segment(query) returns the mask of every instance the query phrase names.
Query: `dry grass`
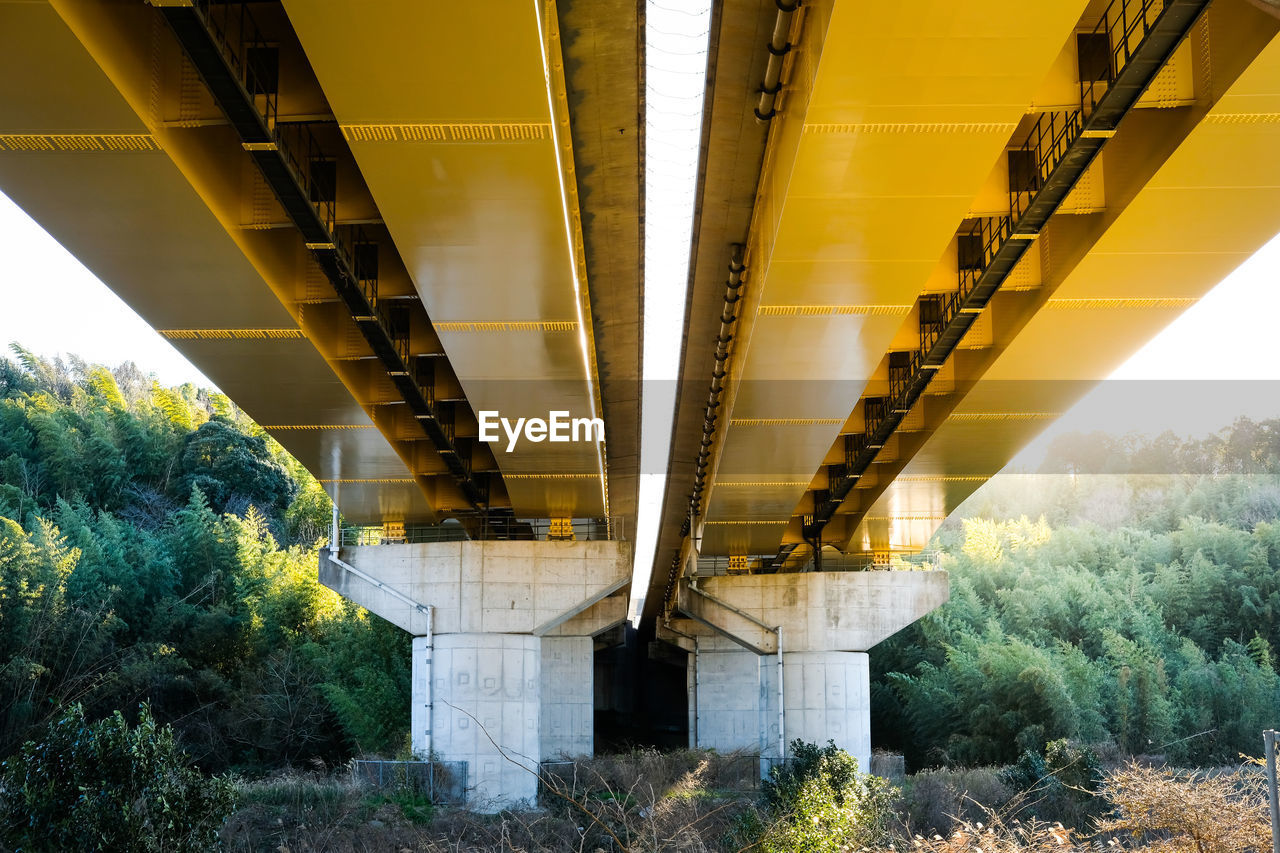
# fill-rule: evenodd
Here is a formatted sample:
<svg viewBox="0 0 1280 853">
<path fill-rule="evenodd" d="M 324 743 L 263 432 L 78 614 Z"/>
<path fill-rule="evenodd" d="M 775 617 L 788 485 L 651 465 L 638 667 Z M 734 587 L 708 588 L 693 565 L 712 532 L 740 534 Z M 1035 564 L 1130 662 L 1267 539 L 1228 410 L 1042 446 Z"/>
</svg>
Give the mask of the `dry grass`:
<svg viewBox="0 0 1280 853">
<path fill-rule="evenodd" d="M 1265 780 L 1254 768 L 1231 773 L 1185 772 L 1156 769 L 1132 763 L 1108 774 L 1103 793 L 1116 809 L 1116 815 L 1101 822 L 1098 828 L 1100 834 L 1135 838 L 1151 853 L 1240 853 L 1268 850 L 1271 844 L 1271 831 L 1266 803 Z"/>
<path fill-rule="evenodd" d="M 935 834 L 931 836 L 915 835 L 904 840 L 900 847 L 918 850 L 922 853 L 1034 853 L 1072 853 L 1090 848 L 1073 831 L 1058 824 L 1049 824 L 1032 821 L 1024 822 L 1017 820 L 1005 822 L 997 816 L 991 816 L 992 823 L 962 821 L 957 828 L 946 836 Z"/>
<path fill-rule="evenodd" d="M 965 825 L 989 819 L 989 810 L 1004 811 L 1005 806 L 1014 798 L 1015 792 L 1001 780 L 998 768 L 983 767 L 979 768 L 944 768 L 921 771 L 908 777 L 904 786 L 902 819 L 908 833 L 918 833 L 928 838 L 937 833 L 947 835 Z"/>
<path fill-rule="evenodd" d="M 621 755 L 568 762 L 543 775 L 540 808 L 484 815 L 457 808 L 427 808 L 404 793 L 370 791 L 343 778 L 301 773 L 241 785 L 242 806 L 223 829 L 225 850 L 283 853 L 337 850 L 448 853 L 515 851 L 522 853 L 657 853 L 746 853 L 769 821 L 754 792 L 755 774 L 741 757 L 694 751 L 667 753 L 645 750 Z M 1108 773 L 1102 790 L 1112 811 L 1106 821 L 1078 828 L 1015 818 L 1024 803 L 999 786 L 994 771 L 933 771 L 909 780 L 918 790 L 929 790 L 934 806 L 954 805 L 949 832 L 914 834 L 904 826 L 888 850 L 928 853 L 1079 853 L 1107 849 L 1153 853 L 1265 853 L 1271 846 L 1263 783 L 1255 767 L 1218 773 L 1177 771 L 1131 764 Z"/>
<path fill-rule="evenodd" d="M 742 820 L 758 815 L 753 788 L 758 786 L 758 765 L 742 756 L 686 751 L 665 754 L 642 749 L 628 754 L 568 762 L 541 776 L 540 808 L 485 815 L 453 807 L 428 807 L 399 791 L 378 792 L 352 784 L 348 778 L 295 773 L 241 785 L 241 807 L 222 829 L 223 846 L 230 851 L 288 853 L 333 850 L 459 853 L 500 850 L 533 853 L 641 851 L 675 851 L 679 853 L 716 853 L 742 850 L 749 842 L 740 840 Z"/>
<path fill-rule="evenodd" d="M 1271 839 L 1265 794 L 1265 781 L 1255 767 L 1223 772 L 1188 771 L 1146 766 L 1134 761 L 1107 774 L 1100 795 L 1110 809 L 1110 816 L 1078 831 L 1057 823 L 1021 822 L 1006 816 L 1020 807 L 1016 796 L 998 810 L 970 802 L 970 808 L 982 808 L 987 820 L 958 819 L 956 828 L 946 835 L 917 835 L 903 840 L 912 848 L 933 853 L 1070 853 L 1104 849 L 1140 851 L 1144 853 L 1264 853 L 1270 849 Z"/>
</svg>

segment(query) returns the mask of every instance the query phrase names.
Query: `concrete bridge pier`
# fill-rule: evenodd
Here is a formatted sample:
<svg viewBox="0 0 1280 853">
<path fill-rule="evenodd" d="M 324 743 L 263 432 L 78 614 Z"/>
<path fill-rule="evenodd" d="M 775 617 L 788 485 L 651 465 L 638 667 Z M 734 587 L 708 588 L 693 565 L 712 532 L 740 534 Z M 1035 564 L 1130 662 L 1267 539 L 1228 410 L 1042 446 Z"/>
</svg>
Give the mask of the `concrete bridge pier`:
<svg viewBox="0 0 1280 853">
<path fill-rule="evenodd" d="M 413 749 L 419 756 L 466 763 L 468 804 L 479 809 L 496 811 L 535 798 L 537 790 L 536 772 L 539 761 L 592 754 L 594 746 L 593 638 L 625 621 L 630 574 L 630 546 L 627 542 L 471 541 L 343 547 L 337 556 L 321 551 L 319 578 L 324 585 L 413 634 L 411 728 Z"/>
<path fill-rule="evenodd" d="M 824 746 L 829 739 L 856 757 L 862 770 L 870 769 L 871 745 L 868 649 L 940 606 L 949 598 L 948 575 L 939 571 L 869 571 L 722 576 L 681 580 L 671 615 L 660 622 L 657 636 L 689 651 L 690 745 L 699 747 L 760 753 L 763 774 L 796 738 Z"/>
</svg>

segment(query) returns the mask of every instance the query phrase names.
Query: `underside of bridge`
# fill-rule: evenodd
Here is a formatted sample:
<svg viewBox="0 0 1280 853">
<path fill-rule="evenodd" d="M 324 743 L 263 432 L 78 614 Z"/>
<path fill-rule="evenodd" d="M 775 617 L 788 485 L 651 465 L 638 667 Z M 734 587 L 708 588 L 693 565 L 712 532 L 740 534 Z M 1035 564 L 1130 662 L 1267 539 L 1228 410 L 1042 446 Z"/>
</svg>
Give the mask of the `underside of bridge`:
<svg viewBox="0 0 1280 853">
<path fill-rule="evenodd" d="M 520 519 L 634 519 L 638 453 L 640 251 L 639 59 L 634 5 L 513 3 L 501 16 L 471 4 L 320 2 L 72 2 L 2 4 L 4 74 L 10 82 L 0 133 L 0 186 L 322 480 L 350 523 L 410 526 L 456 519 L 469 529 L 510 526 Z M 602 418 L 608 442 L 521 442 L 512 450 L 479 440 L 477 413 L 488 409 L 510 417 Z M 607 82 L 594 73 L 602 64 L 618 70 Z"/>
<path fill-rule="evenodd" d="M 921 552 L 941 520 L 1052 420 L 1280 229 L 1276 194 L 1280 49 L 1271 44 L 1278 21 L 1249 2 L 1091 2 L 880 5 L 874 8 L 813 0 L 789 15 L 760 3 L 753 62 L 725 51 L 726 10 L 716 65 L 680 394 L 660 541 L 644 611 L 649 619 L 670 611 L 679 578 L 701 573 L 804 571 L 825 551 L 828 567 L 887 566 Z M 772 16 L 788 17 L 782 88 L 771 120 L 753 136 L 737 132 L 757 104 Z"/>
<path fill-rule="evenodd" d="M 646 5 L 636 0 L 505 0 L 483 4 L 379 0 L 0 0 L 0 186 L 323 482 L 353 533 L 335 532 L 321 557 L 320 580 L 414 635 L 413 744 L 421 753 L 466 763 L 474 799 L 498 806 L 530 796 L 527 774 L 496 747 L 532 762 L 593 749 L 593 718 L 686 720 L 690 743 L 784 758 L 788 739 L 836 740 L 866 761 L 870 748 L 867 650 L 947 600 L 947 578 L 923 551 L 940 522 L 1049 423 L 1280 229 L 1280 19 L 1260 0 L 1094 0 L 855 3 L 844 0 L 717 0 L 712 4 L 700 162 L 674 426 L 656 549 L 643 598 L 638 660 L 618 652 L 630 586 L 639 477 Z M 484 418 L 551 418 L 602 420 L 603 441 L 485 440 Z"/>
<path fill-rule="evenodd" d="M 925 549 L 938 524 L 1047 425 L 1280 229 L 1280 48 L 1277 16 L 1246 0 L 1078 0 L 1033 4 L 986 0 L 966 4 L 726 3 L 717 6 L 701 186 L 677 409 L 659 540 L 643 609 L 642 629 L 687 653 L 689 743 L 783 759 L 790 738 L 838 742 L 866 763 L 870 755 L 868 648 L 947 600 L 945 576 Z"/>
</svg>

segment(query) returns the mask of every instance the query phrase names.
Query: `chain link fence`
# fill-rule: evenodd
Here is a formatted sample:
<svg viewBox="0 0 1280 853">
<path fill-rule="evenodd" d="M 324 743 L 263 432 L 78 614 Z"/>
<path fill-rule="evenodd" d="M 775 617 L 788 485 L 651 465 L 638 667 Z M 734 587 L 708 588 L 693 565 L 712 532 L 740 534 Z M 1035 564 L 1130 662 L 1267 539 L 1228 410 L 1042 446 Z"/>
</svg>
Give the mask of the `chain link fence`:
<svg viewBox="0 0 1280 853">
<path fill-rule="evenodd" d="M 761 780 L 771 765 L 771 760 L 752 753 L 703 753 L 688 751 L 661 753 L 641 750 L 636 753 L 574 760 L 550 760 L 539 763 L 539 800 L 544 803 L 552 790 L 571 796 L 580 796 L 588 791 L 610 791 L 624 797 L 635 784 L 665 788 L 684 782 L 698 789 L 726 794 L 754 793 L 760 790 Z"/>
<path fill-rule="evenodd" d="M 398 789 L 410 791 L 429 800 L 433 804 L 464 805 L 466 800 L 467 782 L 467 761 L 432 761 L 357 759 L 352 762 L 352 774 L 354 783 L 382 789 Z"/>
</svg>

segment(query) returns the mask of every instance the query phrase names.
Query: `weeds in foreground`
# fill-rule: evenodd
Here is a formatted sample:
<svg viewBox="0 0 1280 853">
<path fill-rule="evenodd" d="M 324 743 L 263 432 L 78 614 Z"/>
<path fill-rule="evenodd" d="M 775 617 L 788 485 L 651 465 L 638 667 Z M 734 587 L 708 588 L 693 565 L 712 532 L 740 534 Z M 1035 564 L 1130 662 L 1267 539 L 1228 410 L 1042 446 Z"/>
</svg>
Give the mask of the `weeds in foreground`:
<svg viewBox="0 0 1280 853">
<path fill-rule="evenodd" d="M 222 831 L 226 850 L 285 853 L 326 850 L 381 850 L 463 853 L 498 850 L 525 853 L 639 853 L 646 850 L 685 853 L 737 853 L 797 850 L 946 853 L 1086 853 L 1104 849 L 1148 853 L 1263 853 L 1271 844 L 1261 774 L 1254 767 L 1209 774 L 1127 765 L 1103 775 L 1098 798 L 1106 817 L 1074 828 L 1025 816 L 1037 800 L 1037 789 L 1005 795 L 1004 803 L 990 805 L 966 798 L 966 812 L 944 833 L 911 833 L 909 810 L 919 806 L 906 797 L 890 804 L 889 813 L 858 816 L 822 793 L 845 775 L 846 764 L 814 761 L 815 774 L 776 782 L 802 795 L 789 807 L 772 806 L 738 774 L 744 757 L 692 751 L 665 754 L 643 749 L 628 754 L 566 762 L 543 774 L 540 806 L 487 815 L 447 806 L 430 807 L 403 791 L 375 792 L 344 779 L 302 774 L 240 785 L 241 808 Z M 876 840 L 864 835 L 875 825 L 886 829 Z M 980 786 L 999 774 L 989 771 L 976 777 Z M 965 771 L 952 779 L 962 781 L 978 771 Z M 944 778 L 935 770 L 924 779 Z"/>
<path fill-rule="evenodd" d="M 1137 839 L 1146 849 L 1155 853 L 1172 853 L 1191 850 L 1197 853 L 1239 853 L 1268 850 L 1271 845 L 1271 830 L 1266 803 L 1265 780 L 1257 768 L 1245 768 L 1232 773 L 1215 774 L 1204 771 L 1176 771 L 1150 768 L 1131 763 L 1109 774 L 1105 781 L 1102 793 L 1114 808 L 1114 814 L 1098 823 L 1098 832 L 1102 835 L 1114 834 Z"/>
<path fill-rule="evenodd" d="M 1146 853 L 1261 853 L 1270 849 L 1271 840 L 1264 781 L 1256 768 L 1246 767 L 1226 772 L 1192 771 L 1151 767 L 1132 762 L 1103 775 L 1096 798 L 1105 816 L 1078 830 L 1057 823 L 1009 818 L 1027 804 L 1016 795 L 998 809 L 970 803 L 985 814 L 986 821 L 965 819 L 946 835 L 915 835 L 903 840 L 922 853 L 1046 853 L 1070 853 L 1104 849 L 1142 851 Z"/>
</svg>

